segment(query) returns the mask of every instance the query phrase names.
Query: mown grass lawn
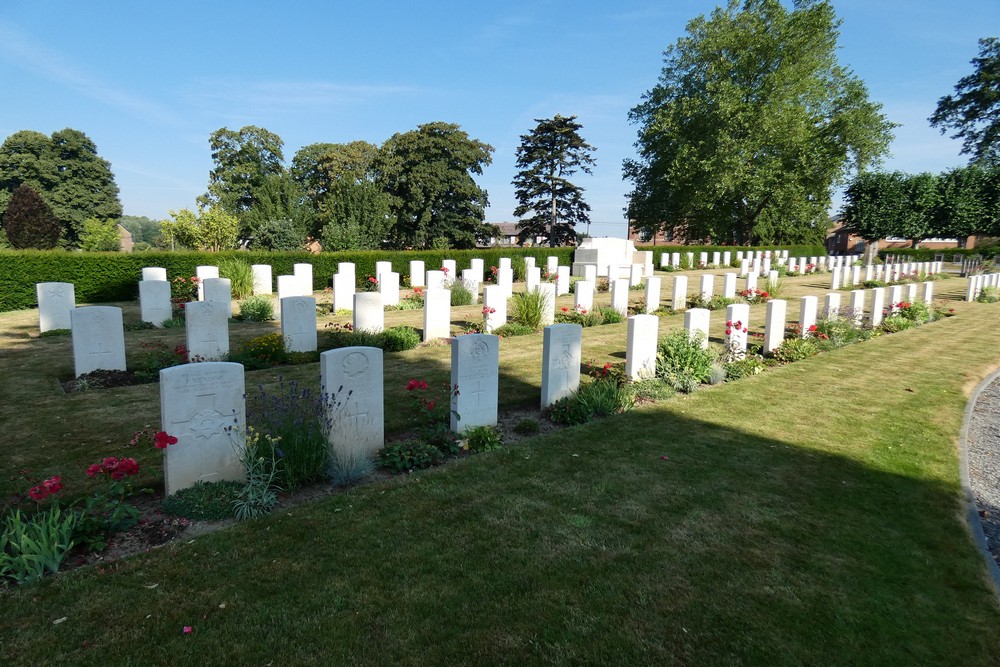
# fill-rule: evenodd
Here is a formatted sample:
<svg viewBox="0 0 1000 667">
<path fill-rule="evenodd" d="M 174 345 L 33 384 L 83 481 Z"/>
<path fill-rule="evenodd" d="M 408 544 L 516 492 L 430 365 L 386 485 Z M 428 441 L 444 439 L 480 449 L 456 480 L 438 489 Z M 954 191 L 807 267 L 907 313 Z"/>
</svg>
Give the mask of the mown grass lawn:
<svg viewBox="0 0 1000 667">
<path fill-rule="evenodd" d="M 62 664 L 788 664 L 993 664 L 998 656 L 1000 609 L 961 517 L 956 440 L 969 390 L 1000 363 L 994 332 L 1000 328 L 1000 306 L 956 303 L 957 316 L 597 422 L 423 472 L 353 489 L 324 500 L 102 567 L 82 568 L 1 594 L 0 646 L 8 664 L 44 661 Z M 156 385 L 66 396 L 55 383 L 68 339 L 24 339 L 25 314 L 0 315 L 2 415 L 8 436 L 0 445 L 5 490 L 18 489 L 19 466 L 82 477 L 79 463 L 118 450 L 139 419 L 158 421 Z M 540 335 L 502 344 L 502 400 L 524 405 L 537 400 Z M 387 365 L 387 383 L 416 374 L 447 376 L 447 346 L 405 352 Z M 624 350 L 624 324 L 586 330 L 584 358 L 613 359 Z M 291 369 L 305 378 L 319 373 L 311 365 Z M 665 318 L 663 327 L 681 326 L 681 318 Z"/>
</svg>

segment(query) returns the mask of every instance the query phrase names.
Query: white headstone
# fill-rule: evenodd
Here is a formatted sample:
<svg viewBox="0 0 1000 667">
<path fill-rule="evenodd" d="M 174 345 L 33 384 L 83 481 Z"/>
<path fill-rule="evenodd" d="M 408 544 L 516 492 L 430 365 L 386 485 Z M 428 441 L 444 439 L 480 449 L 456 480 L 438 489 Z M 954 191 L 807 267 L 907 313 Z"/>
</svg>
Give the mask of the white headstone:
<svg viewBox="0 0 1000 667">
<path fill-rule="evenodd" d="M 671 308 L 674 312 L 678 312 L 683 311 L 686 307 L 688 280 L 687 276 L 679 275 L 674 277 L 673 286 Z"/>
<path fill-rule="evenodd" d="M 545 269 L 547 273 L 551 276 L 555 276 L 558 266 L 558 257 L 554 256 L 547 256 L 546 259 Z"/>
<path fill-rule="evenodd" d="M 490 333 L 507 322 L 507 297 L 503 290 L 503 288 L 497 285 L 488 285 L 483 289 L 484 295 L 483 299 L 484 309 L 484 329 L 486 333 Z"/>
<path fill-rule="evenodd" d="M 543 301 L 541 323 L 544 326 L 550 325 L 554 323 L 555 313 L 556 285 L 550 282 L 546 282 L 539 285 L 539 292 Z"/>
<path fill-rule="evenodd" d="M 891 312 L 894 313 L 899 310 L 899 305 L 903 300 L 903 289 L 902 285 L 895 285 L 889 288 L 889 307 Z"/>
<path fill-rule="evenodd" d="M 652 313 L 659 309 L 661 297 L 661 278 L 652 276 L 646 279 L 645 292 L 645 313 Z"/>
<path fill-rule="evenodd" d="M 700 340 L 702 348 L 707 348 L 710 322 L 710 310 L 702 308 L 694 308 L 685 312 L 684 321 L 684 327 L 689 336 L 694 336 L 697 332 L 701 332 Z"/>
<path fill-rule="evenodd" d="M 36 295 L 38 303 L 40 332 L 61 329 L 70 329 L 72 325 L 71 320 L 71 312 L 75 307 L 75 288 L 72 283 L 52 282 L 36 283 Z"/>
<path fill-rule="evenodd" d="M 457 279 L 457 264 L 456 260 L 450 259 L 446 259 L 442 261 L 441 269 L 446 275 L 446 280 L 452 281 Z"/>
<path fill-rule="evenodd" d="M 622 315 L 627 315 L 629 299 L 629 289 L 627 280 L 619 279 L 611 282 L 611 307 L 616 311 Z"/>
<path fill-rule="evenodd" d="M 446 272 L 441 270 L 430 270 L 425 272 L 427 285 L 427 289 L 445 289 L 449 280 L 450 280 Z"/>
<path fill-rule="evenodd" d="M 297 263 L 293 265 L 293 273 L 299 281 L 300 296 L 310 296 L 313 292 L 313 266 L 309 263 Z"/>
<path fill-rule="evenodd" d="M 860 289 L 851 291 L 851 301 L 850 303 L 851 315 L 855 324 L 860 326 L 863 320 L 865 304 L 865 290 Z"/>
<path fill-rule="evenodd" d="M 371 458 L 384 443 L 384 375 L 383 350 L 372 347 L 346 347 L 323 352 L 320 356 L 321 385 L 323 394 L 327 396 L 327 418 L 331 426 L 328 435 L 333 457 L 348 462 L 359 456 Z"/>
<path fill-rule="evenodd" d="M 531 267 L 526 269 L 526 282 L 525 291 L 529 292 L 537 290 L 541 282 L 541 269 L 537 267 Z"/>
<path fill-rule="evenodd" d="M 598 274 L 596 265 L 588 265 L 584 267 L 583 276 L 584 280 L 590 282 L 592 285 L 596 285 Z"/>
<path fill-rule="evenodd" d="M 737 274 L 733 273 L 724 273 L 723 290 L 723 297 L 729 299 L 735 298 L 736 294 L 737 280 Z"/>
<path fill-rule="evenodd" d="M 423 338 L 424 342 L 434 339 L 450 337 L 451 333 L 450 325 L 451 291 L 446 289 L 428 288 L 424 295 L 424 319 Z"/>
<path fill-rule="evenodd" d="M 873 328 L 880 325 L 884 317 L 885 301 L 885 288 L 877 288 L 872 290 L 872 302 L 870 316 L 870 323 Z"/>
<path fill-rule="evenodd" d="M 384 308 L 381 295 L 377 292 L 363 292 L 355 294 L 353 308 L 353 323 L 354 331 L 363 331 L 377 333 L 384 330 Z"/>
<path fill-rule="evenodd" d="M 699 256 L 699 267 L 702 268 L 706 267 L 708 264 L 708 252 L 700 252 L 698 258 Z"/>
<path fill-rule="evenodd" d="M 751 272 L 751 261 L 745 258 L 740 260 L 740 265 L 739 274 L 742 278 L 748 276 Z"/>
<path fill-rule="evenodd" d="M 208 278 L 219 278 L 219 270 L 217 266 L 201 265 L 203 266 L 196 266 L 196 277 L 199 278 L 198 289 L 198 301 L 204 300 L 203 281 Z"/>
<path fill-rule="evenodd" d="M 841 275 L 842 269 L 838 266 L 834 266 L 831 272 L 831 290 L 838 290 L 841 286 Z"/>
<path fill-rule="evenodd" d="M 800 334 L 803 339 L 809 337 L 811 327 L 815 326 L 817 317 L 818 297 L 810 295 L 801 297 L 800 302 L 799 325 L 801 330 Z"/>
<path fill-rule="evenodd" d="M 297 277 L 292 275 L 281 275 L 277 277 L 277 302 L 278 306 L 277 313 L 279 320 L 281 316 L 281 301 L 285 298 L 295 296 L 301 296 L 299 293 L 299 282 Z"/>
<path fill-rule="evenodd" d="M 574 307 L 577 312 L 590 312 L 593 308 L 594 283 L 584 280 L 575 283 L 575 288 Z"/>
<path fill-rule="evenodd" d="M 732 304 L 727 306 L 726 315 L 725 345 L 728 352 L 738 359 L 745 356 L 747 346 L 749 326 L 750 308 L 748 304 Z"/>
<path fill-rule="evenodd" d="M 497 285 L 501 286 L 508 299 L 513 293 L 513 271 L 509 266 L 498 268 L 497 281 Z M 509 263 L 509 258 L 507 258 Z"/>
<path fill-rule="evenodd" d="M 543 331 L 543 348 L 541 392 L 541 408 L 545 409 L 560 399 L 573 393 L 579 388 L 580 368 L 582 357 L 582 327 L 577 324 L 555 324 L 546 327 Z"/>
<path fill-rule="evenodd" d="M 353 310 L 353 305 L 356 288 L 355 276 L 351 273 L 339 272 L 333 276 L 333 308 L 335 312 L 340 311 L 349 311 Z M 280 292 L 280 283 L 281 277 L 279 277 L 279 294 Z"/>
<path fill-rule="evenodd" d="M 462 433 L 471 427 L 496 425 L 498 409 L 499 349 L 499 337 L 487 334 L 469 334 L 453 338 L 451 352 L 451 384 L 453 388 L 451 403 L 451 429 L 457 433 Z"/>
<path fill-rule="evenodd" d="M 841 304 L 841 295 L 836 292 L 826 294 L 824 306 L 824 314 L 827 319 L 834 319 L 838 317 Z"/>
<path fill-rule="evenodd" d="M 375 266 L 375 276 L 377 280 L 381 283 L 381 278 L 382 274 L 392 272 L 393 270 L 391 261 L 376 261 Z"/>
<path fill-rule="evenodd" d="M 717 266 L 721 265 L 721 252 L 717 251 L 712 251 L 712 265 Z"/>
<path fill-rule="evenodd" d="M 389 271 L 379 275 L 379 293 L 381 294 L 384 306 L 398 306 L 400 302 L 400 273 Z"/>
<path fill-rule="evenodd" d="M 708 301 L 714 296 L 714 282 L 715 276 L 711 274 L 701 276 L 700 295 L 703 300 Z"/>
<path fill-rule="evenodd" d="M 293 296 L 282 299 L 281 308 L 282 312 L 281 329 L 285 342 L 287 352 L 309 352 L 317 350 L 317 322 L 316 299 L 310 296 Z"/>
<path fill-rule="evenodd" d="M 558 266 L 557 269 L 556 292 L 557 296 L 569 294 L 570 274 L 570 267 L 566 266 Z"/>
<path fill-rule="evenodd" d="M 160 371 L 160 394 L 161 428 L 179 441 L 164 450 L 164 470 L 165 494 L 169 496 L 198 482 L 212 482 L 244 479 L 245 472 L 241 467 L 239 449 L 245 447 L 245 389 L 243 366 L 237 363 L 211 362 L 170 367 Z"/>
<path fill-rule="evenodd" d="M 140 316 L 142 321 L 151 323 L 160 327 L 164 321 L 172 318 L 171 290 L 170 283 L 164 280 L 141 280 L 139 284 Z"/>
<path fill-rule="evenodd" d="M 750 272 L 746 275 L 745 284 L 745 290 L 752 293 L 753 291 L 757 290 L 758 282 L 758 274 Z"/>
<path fill-rule="evenodd" d="M 923 288 L 923 302 L 929 305 L 933 303 L 933 299 L 934 283 L 929 281 L 924 283 Z"/>
<path fill-rule="evenodd" d="M 338 269 L 337 273 L 350 276 L 351 283 L 356 285 L 356 267 L 354 263 L 350 262 L 338 262 Z"/>
<path fill-rule="evenodd" d="M 786 310 L 787 304 L 785 300 L 771 300 L 766 303 L 765 321 L 764 352 L 769 353 L 781 345 L 784 339 Z"/>
<path fill-rule="evenodd" d="M 484 280 L 484 260 L 480 258 L 472 258 L 470 261 L 470 269 L 475 272 L 476 280 L 481 284 Z M 535 258 L 531 258 L 533 262 Z"/>
<path fill-rule="evenodd" d="M 425 265 L 423 261 L 419 260 L 411 260 L 409 265 L 410 277 L 409 281 L 410 287 L 425 287 Z"/>
<path fill-rule="evenodd" d="M 722 264 L 727 267 L 731 266 L 732 260 L 732 256 L 731 251 L 724 251 L 722 258 Z"/>
<path fill-rule="evenodd" d="M 906 300 L 912 304 L 917 300 L 918 284 L 913 282 L 907 284 L 906 289 Z"/>
<path fill-rule="evenodd" d="M 167 281 L 167 272 L 165 268 L 159 267 L 144 267 L 141 271 L 141 280 L 146 281 Z"/>
<path fill-rule="evenodd" d="M 273 294 L 272 275 L 272 269 L 271 265 L 263 264 L 256 264 L 251 266 L 253 275 L 253 294 Z"/>
<path fill-rule="evenodd" d="M 642 284 L 643 272 L 643 265 L 639 264 L 631 264 L 629 268 L 629 286 L 636 286 Z"/>
<path fill-rule="evenodd" d="M 643 314 L 629 317 L 627 329 L 626 374 L 632 381 L 655 377 L 656 366 L 658 331 L 659 318 L 655 315 Z"/>
<path fill-rule="evenodd" d="M 214 302 L 220 304 L 230 315 L 232 302 L 231 295 L 231 283 L 230 279 L 224 278 L 208 278 L 203 281 L 204 291 L 204 301 Z"/>
<path fill-rule="evenodd" d="M 472 303 L 475 304 L 479 302 L 480 284 L 477 274 L 474 269 L 465 269 L 461 271 L 461 282 L 470 293 L 472 298 Z"/>
<path fill-rule="evenodd" d="M 126 370 L 124 334 L 122 309 L 118 307 L 104 306 L 75 307 L 71 312 L 72 345 L 74 362 L 74 373 L 76 377 L 97 370 Z"/>
<path fill-rule="evenodd" d="M 501 257 L 499 260 L 498 270 L 508 269 L 512 269 L 511 258 L 507 257 Z"/>
<path fill-rule="evenodd" d="M 215 302 L 190 302 L 184 307 L 185 315 L 186 341 L 189 361 L 193 361 L 196 357 L 202 360 L 216 361 L 224 357 L 229 351 L 228 324 L 229 313 L 225 311 L 223 305 Z"/>
</svg>

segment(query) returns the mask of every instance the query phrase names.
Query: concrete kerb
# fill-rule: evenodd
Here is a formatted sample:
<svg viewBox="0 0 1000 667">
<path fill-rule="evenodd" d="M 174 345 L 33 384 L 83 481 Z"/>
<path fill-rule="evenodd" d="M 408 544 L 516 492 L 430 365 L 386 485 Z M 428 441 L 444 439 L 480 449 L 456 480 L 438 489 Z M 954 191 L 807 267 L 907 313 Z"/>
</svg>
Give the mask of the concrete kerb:
<svg viewBox="0 0 1000 667">
<path fill-rule="evenodd" d="M 968 442 L 968 434 L 972 417 L 977 400 L 984 389 L 988 387 L 1000 377 L 1000 369 L 997 369 L 979 384 L 973 392 L 967 404 L 963 417 L 963 422 L 959 437 L 960 453 L 960 470 L 961 482 L 966 504 L 966 520 L 973 537 L 985 560 L 995 594 L 1000 595 L 1000 568 L 989 549 L 985 536 L 974 494 L 971 488 L 969 469 Z"/>
</svg>

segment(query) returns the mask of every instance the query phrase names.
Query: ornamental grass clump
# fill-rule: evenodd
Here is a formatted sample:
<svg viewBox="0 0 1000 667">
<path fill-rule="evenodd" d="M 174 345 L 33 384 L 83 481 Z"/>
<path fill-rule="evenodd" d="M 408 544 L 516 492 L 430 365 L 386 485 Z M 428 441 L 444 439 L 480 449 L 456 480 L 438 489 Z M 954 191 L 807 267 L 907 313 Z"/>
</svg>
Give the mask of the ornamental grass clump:
<svg viewBox="0 0 1000 667">
<path fill-rule="evenodd" d="M 274 320 L 274 302 L 268 295 L 254 295 L 243 300 L 239 305 L 240 309 L 239 316 L 239 320 L 250 322 L 261 322 Z"/>
<path fill-rule="evenodd" d="M 540 328 L 545 308 L 547 304 L 547 297 L 539 290 L 517 293 L 512 296 L 509 308 L 510 320 L 529 327 L 534 331 Z"/>
<path fill-rule="evenodd" d="M 218 261 L 219 277 L 230 279 L 231 297 L 237 300 L 245 299 L 253 294 L 254 280 L 252 266 L 245 260 L 238 258 L 228 258 Z"/>
<path fill-rule="evenodd" d="M 328 397 L 301 386 L 296 381 L 285 381 L 283 377 L 279 377 L 277 386 L 272 392 L 259 385 L 256 392 L 247 394 L 246 414 L 248 426 L 261 435 L 260 448 L 264 449 L 271 448 L 274 454 L 260 454 L 275 460 L 281 460 L 281 464 L 274 478 L 276 483 L 287 489 L 297 488 L 320 481 L 326 476 L 329 459 L 329 449 L 327 437 L 330 427 L 327 405 Z"/>
</svg>

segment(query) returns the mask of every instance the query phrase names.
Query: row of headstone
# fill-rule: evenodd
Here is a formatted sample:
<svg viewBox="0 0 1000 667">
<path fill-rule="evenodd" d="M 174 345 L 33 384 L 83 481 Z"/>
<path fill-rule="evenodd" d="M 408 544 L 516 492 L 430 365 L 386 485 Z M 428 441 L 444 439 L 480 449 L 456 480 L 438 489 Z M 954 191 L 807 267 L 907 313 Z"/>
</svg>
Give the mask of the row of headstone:
<svg viewBox="0 0 1000 667">
<path fill-rule="evenodd" d="M 993 273 L 989 274 L 978 274 L 970 276 L 967 288 L 967 301 L 974 301 L 979 297 L 984 287 L 1000 288 L 1000 273 Z"/>
</svg>

